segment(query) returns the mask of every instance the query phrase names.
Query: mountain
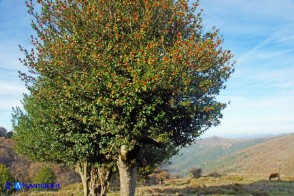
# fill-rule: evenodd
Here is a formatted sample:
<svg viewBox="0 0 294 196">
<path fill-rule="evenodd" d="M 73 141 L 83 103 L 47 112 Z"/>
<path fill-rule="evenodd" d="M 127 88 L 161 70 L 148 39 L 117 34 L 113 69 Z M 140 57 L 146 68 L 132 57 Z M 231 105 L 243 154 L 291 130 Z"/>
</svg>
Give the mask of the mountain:
<svg viewBox="0 0 294 196">
<path fill-rule="evenodd" d="M 172 157 L 171 164 L 168 169 L 176 173 L 183 175 L 187 175 L 193 167 L 200 167 L 203 171 L 203 173 L 210 173 L 215 171 L 213 163 L 227 155 L 229 155 L 233 153 L 254 145 L 265 142 L 269 138 L 250 138 L 242 139 L 240 138 L 236 139 L 222 138 L 214 136 L 215 137 L 206 138 L 198 141 L 187 148 L 180 149 L 179 155 Z"/>
<path fill-rule="evenodd" d="M 206 164 L 210 167 L 214 167 L 218 172 L 225 173 L 236 173 L 259 174 L 268 174 L 274 172 L 278 172 L 283 175 L 294 175 L 294 134 L 285 135 L 271 138 L 268 140 L 249 147 L 224 156 L 217 160 Z"/>
<path fill-rule="evenodd" d="M 278 172 L 284 175 L 294 175 L 294 134 L 286 134 L 288 135 L 283 135 L 271 137 L 257 138 L 238 138 L 232 139 L 216 137 L 205 138 L 186 148 L 180 150 L 179 155 L 172 157 L 171 164 L 168 169 L 175 173 L 182 175 L 188 175 L 192 168 L 195 167 L 201 168 L 204 176 L 214 172 L 217 172 L 221 174 L 235 173 L 239 173 L 268 175 L 269 173 Z"/>
</svg>

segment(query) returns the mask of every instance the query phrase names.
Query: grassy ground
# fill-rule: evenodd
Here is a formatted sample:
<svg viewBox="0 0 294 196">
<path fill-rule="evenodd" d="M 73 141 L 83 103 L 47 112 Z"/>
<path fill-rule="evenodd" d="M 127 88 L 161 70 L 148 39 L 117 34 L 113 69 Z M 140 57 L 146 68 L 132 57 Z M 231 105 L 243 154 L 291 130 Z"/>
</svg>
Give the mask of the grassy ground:
<svg viewBox="0 0 294 196">
<path fill-rule="evenodd" d="M 287 195 L 294 195 L 294 183 L 293 179 L 288 178 L 280 181 L 269 181 L 265 178 L 258 176 L 244 176 L 232 175 L 218 178 L 208 177 L 204 177 L 197 179 L 188 178 L 182 179 L 171 180 L 166 182 L 164 186 L 143 187 L 138 188 L 137 195 L 163 195 L 161 196 L 170 195 L 234 195 L 272 195 L 280 195 L 278 196 Z"/>
<path fill-rule="evenodd" d="M 203 177 L 196 179 L 191 178 L 187 178 L 168 180 L 164 182 L 164 185 L 144 186 L 139 186 L 136 191 L 136 195 L 141 196 L 163 196 L 176 195 L 180 196 L 197 195 L 217 195 L 221 196 L 228 195 L 269 196 L 281 196 L 294 195 L 294 178 L 282 177 L 282 181 L 277 181 L 275 180 L 269 181 L 266 176 L 252 176 L 229 175 L 216 178 L 212 177 Z M 28 196 L 82 196 L 82 185 L 79 183 L 60 188 L 62 189 L 56 192 L 40 192 L 20 193 L 17 195 Z M 107 195 L 114 196 L 119 196 L 119 192 L 111 192 Z"/>
</svg>

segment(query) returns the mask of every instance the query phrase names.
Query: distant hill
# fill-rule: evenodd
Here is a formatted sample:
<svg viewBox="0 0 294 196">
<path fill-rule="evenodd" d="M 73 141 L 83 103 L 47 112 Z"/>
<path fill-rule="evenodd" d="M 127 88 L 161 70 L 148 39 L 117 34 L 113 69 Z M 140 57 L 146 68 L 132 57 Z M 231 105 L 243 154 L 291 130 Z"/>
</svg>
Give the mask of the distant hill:
<svg viewBox="0 0 294 196">
<path fill-rule="evenodd" d="M 169 167 L 170 170 L 181 175 L 187 175 L 193 167 L 199 167 L 203 169 L 203 173 L 210 173 L 215 171 L 213 163 L 225 156 L 241 150 L 254 145 L 264 142 L 268 140 L 268 138 L 265 138 L 235 139 L 222 138 L 214 136 L 215 137 L 206 138 L 198 141 L 187 148 L 180 149 L 179 155 L 175 156 L 171 159 L 172 164 Z"/>
<path fill-rule="evenodd" d="M 227 155 L 213 162 L 208 163 L 207 166 L 211 168 L 212 166 L 216 170 L 222 173 L 237 173 L 260 174 L 266 174 L 274 172 L 278 172 L 283 175 L 287 175 L 290 176 L 294 175 L 294 134 L 290 134 L 282 136 L 270 138 L 269 140 L 263 142 L 235 152 Z"/>
<path fill-rule="evenodd" d="M 57 178 L 56 182 L 61 184 L 61 186 L 67 185 L 76 182 L 80 182 L 80 178 L 79 175 L 70 169 L 56 164 L 49 163 L 45 163 L 30 161 L 23 157 L 17 154 L 14 149 L 14 141 L 8 138 L 0 137 L 0 164 L 3 164 L 7 166 L 12 174 L 15 180 L 22 182 L 28 182 L 26 183 L 32 182 L 33 177 L 39 172 L 42 167 L 49 166 L 54 171 Z"/>
<path fill-rule="evenodd" d="M 193 167 L 200 167 L 205 175 L 213 172 L 217 172 L 221 174 L 234 173 L 261 174 L 267 174 L 273 172 L 278 172 L 285 175 L 294 175 L 294 134 L 289 134 L 287 135 L 277 136 L 268 138 L 234 139 L 215 137 L 207 138 L 199 141 L 187 148 L 181 150 L 179 155 L 176 156 L 171 159 L 172 164 L 168 168 L 173 172 L 182 175 L 187 175 Z"/>
</svg>

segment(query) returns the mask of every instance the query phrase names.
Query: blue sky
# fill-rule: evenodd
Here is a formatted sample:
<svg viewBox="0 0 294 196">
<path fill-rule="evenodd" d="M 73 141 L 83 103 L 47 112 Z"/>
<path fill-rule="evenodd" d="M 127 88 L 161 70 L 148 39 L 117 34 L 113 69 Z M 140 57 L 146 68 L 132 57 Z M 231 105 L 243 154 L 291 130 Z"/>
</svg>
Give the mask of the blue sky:
<svg viewBox="0 0 294 196">
<path fill-rule="evenodd" d="M 200 7 L 204 9 L 204 20 L 207 30 L 216 25 L 225 39 L 224 48 L 229 49 L 235 54 L 236 70 L 232 77 L 227 83 L 227 89 L 220 94 L 219 99 L 223 101 L 231 101 L 230 105 L 224 110 L 221 125 L 206 132 L 204 136 L 216 135 L 223 136 L 245 134 L 250 135 L 265 134 L 294 133 L 294 127 L 294 6 L 294 0 L 250 0 L 201 0 Z M 29 36 L 33 33 L 30 24 L 30 18 L 26 12 L 25 3 L 21 0 L 1 0 L 0 5 L 0 125 L 10 130 L 12 107 L 21 106 L 22 94 L 28 91 L 18 77 L 17 70 L 24 70 L 18 59 L 22 55 L 19 51 L 18 44 L 30 49 Z"/>
</svg>

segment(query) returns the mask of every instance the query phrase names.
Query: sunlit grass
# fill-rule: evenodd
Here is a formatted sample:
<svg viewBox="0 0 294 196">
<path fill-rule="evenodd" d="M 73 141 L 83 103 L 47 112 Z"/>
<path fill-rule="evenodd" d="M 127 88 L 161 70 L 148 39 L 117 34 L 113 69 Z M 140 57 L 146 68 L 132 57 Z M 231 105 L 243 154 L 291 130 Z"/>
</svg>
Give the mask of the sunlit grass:
<svg viewBox="0 0 294 196">
<path fill-rule="evenodd" d="M 141 187 L 137 189 L 137 195 L 198 195 L 196 194 L 203 195 L 294 195 L 294 189 L 293 191 L 294 184 L 293 179 L 286 178 L 281 181 L 268 181 L 265 176 L 252 176 L 231 175 L 227 176 L 223 176 L 218 178 L 210 177 L 202 177 L 197 179 L 189 178 L 178 179 L 170 180 L 165 182 L 164 186 L 159 186 Z"/>
<path fill-rule="evenodd" d="M 273 180 L 271 181 L 268 180 L 267 176 L 249 175 L 226 175 L 228 176 L 214 177 L 202 177 L 197 179 L 191 178 L 183 178 L 167 180 L 164 183 L 164 185 L 142 186 L 138 186 L 136 190 L 136 195 L 139 196 L 157 196 L 182 195 L 180 196 L 193 195 L 218 195 L 222 196 L 227 195 L 283 195 L 287 196 L 294 195 L 294 177 L 288 177 L 282 176 L 282 180 L 280 181 Z M 51 191 L 33 192 L 22 193 L 17 195 L 26 196 L 82 196 L 83 192 L 82 183 L 76 183 L 61 188 L 61 189 L 55 192 Z M 118 191 L 111 191 L 107 194 L 110 196 L 118 196 L 120 195 Z"/>
</svg>

